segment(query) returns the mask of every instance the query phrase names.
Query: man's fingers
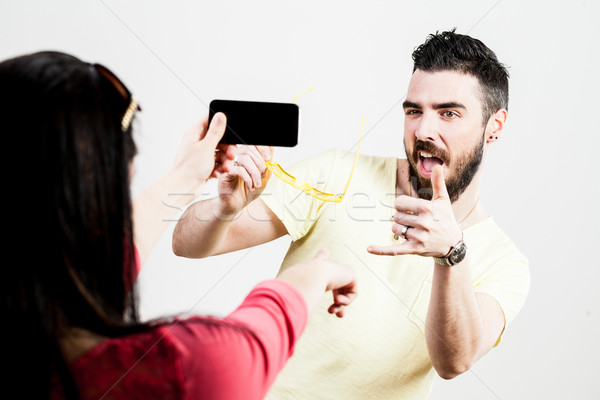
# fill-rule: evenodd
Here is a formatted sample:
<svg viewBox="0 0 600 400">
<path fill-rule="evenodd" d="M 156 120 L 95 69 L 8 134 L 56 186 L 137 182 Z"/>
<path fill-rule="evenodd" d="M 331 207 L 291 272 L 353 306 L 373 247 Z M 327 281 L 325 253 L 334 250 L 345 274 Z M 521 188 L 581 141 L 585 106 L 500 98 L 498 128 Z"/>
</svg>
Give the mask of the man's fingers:
<svg viewBox="0 0 600 400">
<path fill-rule="evenodd" d="M 240 178 L 245 184 L 247 189 L 252 191 L 254 187 L 252 178 L 248 172 L 244 167 L 240 166 L 234 166 L 228 174 L 231 177 Z"/>
<path fill-rule="evenodd" d="M 422 210 L 426 201 L 425 200 L 404 195 L 402 195 L 397 197 L 394 203 L 394 207 L 398 210 L 407 213 L 418 215 Z"/>
<path fill-rule="evenodd" d="M 432 200 L 441 199 L 450 199 L 447 191 L 442 165 L 436 165 L 432 172 L 431 179 L 433 195 Z"/>
<path fill-rule="evenodd" d="M 261 179 L 262 175 L 255 161 L 250 154 L 239 154 L 237 162 L 239 166 L 245 168 L 248 173 L 252 179 L 254 187 L 260 187 L 262 184 Z"/>
<path fill-rule="evenodd" d="M 224 113 L 218 112 L 213 117 L 211 121 L 205 136 L 201 141 L 207 141 L 209 145 L 216 148 L 219 142 L 223 136 L 225 132 L 226 126 L 226 117 Z"/>
<path fill-rule="evenodd" d="M 270 160 L 272 157 L 274 148 L 269 146 L 255 146 L 256 149 L 259 153 L 263 159 L 263 164 L 265 160 Z"/>
<path fill-rule="evenodd" d="M 383 246 L 371 245 L 367 247 L 367 251 L 372 254 L 379 255 L 384 255 L 393 256 L 407 254 L 412 254 L 411 249 L 405 245 L 408 241 L 398 245 L 387 246 Z"/>
<path fill-rule="evenodd" d="M 245 155 L 253 161 L 262 176 L 266 171 L 266 166 L 264 156 L 257 146 L 241 146 L 238 152 L 238 156 Z"/>
</svg>

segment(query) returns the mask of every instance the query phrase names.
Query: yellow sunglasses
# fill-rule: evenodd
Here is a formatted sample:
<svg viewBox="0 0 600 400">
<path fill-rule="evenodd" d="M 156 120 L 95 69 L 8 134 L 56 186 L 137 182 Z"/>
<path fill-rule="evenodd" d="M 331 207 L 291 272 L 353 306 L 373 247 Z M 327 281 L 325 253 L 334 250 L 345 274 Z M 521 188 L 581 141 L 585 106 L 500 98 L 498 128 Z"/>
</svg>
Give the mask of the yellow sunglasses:
<svg viewBox="0 0 600 400">
<path fill-rule="evenodd" d="M 345 187 L 343 193 L 339 194 L 335 194 L 324 192 L 315 188 L 307 182 L 299 183 L 297 178 L 285 171 L 279 163 L 267 160 L 266 163 L 267 168 L 276 176 L 284 182 L 297 189 L 301 190 L 319 200 L 326 202 L 333 202 L 337 203 L 341 202 L 345 195 L 348 188 L 356 165 L 360 150 L 364 128 L 364 116 L 361 122 L 361 128 L 360 137 L 357 150 L 351 170 Z M 313 89 L 314 87 L 302 93 L 292 100 L 292 104 L 299 97 Z"/>
</svg>

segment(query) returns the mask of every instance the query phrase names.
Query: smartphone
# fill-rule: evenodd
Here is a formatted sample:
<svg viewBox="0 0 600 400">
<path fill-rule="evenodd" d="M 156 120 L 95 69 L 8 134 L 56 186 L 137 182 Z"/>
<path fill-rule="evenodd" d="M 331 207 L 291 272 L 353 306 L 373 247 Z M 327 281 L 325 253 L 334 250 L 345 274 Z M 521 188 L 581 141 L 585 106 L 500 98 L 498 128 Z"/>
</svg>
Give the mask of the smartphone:
<svg viewBox="0 0 600 400">
<path fill-rule="evenodd" d="M 209 108 L 209 125 L 215 113 L 222 112 L 227 116 L 227 126 L 226 131 L 220 143 L 231 144 L 264 145 L 282 147 L 293 147 L 297 145 L 299 140 L 299 108 L 297 104 L 289 103 L 259 102 L 215 99 L 211 102 Z"/>
</svg>

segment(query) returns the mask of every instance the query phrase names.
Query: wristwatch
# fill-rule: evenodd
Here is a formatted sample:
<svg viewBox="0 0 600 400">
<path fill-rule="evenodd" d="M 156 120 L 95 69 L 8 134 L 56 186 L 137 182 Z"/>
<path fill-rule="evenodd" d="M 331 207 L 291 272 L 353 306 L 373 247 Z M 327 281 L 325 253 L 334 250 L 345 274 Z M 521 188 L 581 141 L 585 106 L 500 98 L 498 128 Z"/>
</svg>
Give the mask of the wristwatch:
<svg viewBox="0 0 600 400">
<path fill-rule="evenodd" d="M 438 264 L 450 267 L 463 261 L 466 256 L 467 247 L 462 238 L 455 246 L 451 247 L 448 253 L 443 257 L 433 257 L 434 261 Z"/>
</svg>

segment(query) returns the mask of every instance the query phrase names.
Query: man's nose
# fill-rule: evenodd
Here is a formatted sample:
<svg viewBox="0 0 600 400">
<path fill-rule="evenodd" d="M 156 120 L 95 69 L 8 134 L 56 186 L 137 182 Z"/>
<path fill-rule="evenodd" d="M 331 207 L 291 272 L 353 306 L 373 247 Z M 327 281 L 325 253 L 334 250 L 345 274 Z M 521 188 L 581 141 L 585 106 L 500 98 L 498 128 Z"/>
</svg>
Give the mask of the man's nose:
<svg viewBox="0 0 600 400">
<path fill-rule="evenodd" d="M 416 138 L 422 141 L 435 141 L 439 136 L 439 126 L 435 117 L 435 115 L 428 113 L 423 113 L 421 117 L 417 126 L 415 133 Z"/>
</svg>

